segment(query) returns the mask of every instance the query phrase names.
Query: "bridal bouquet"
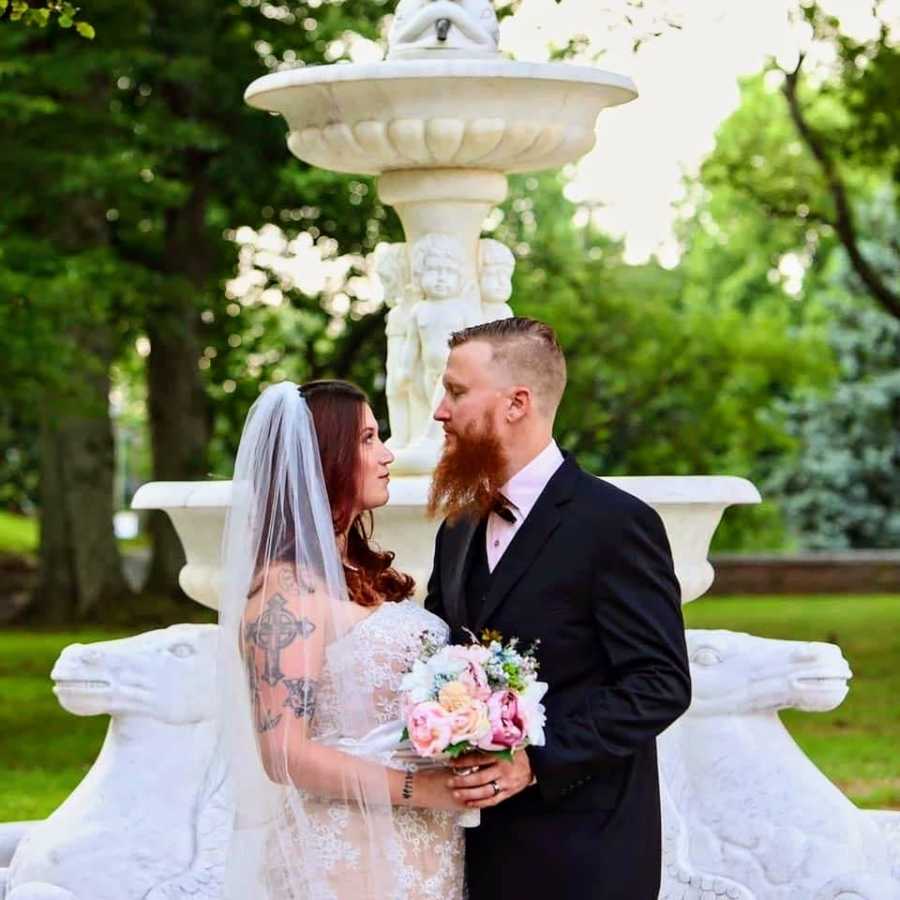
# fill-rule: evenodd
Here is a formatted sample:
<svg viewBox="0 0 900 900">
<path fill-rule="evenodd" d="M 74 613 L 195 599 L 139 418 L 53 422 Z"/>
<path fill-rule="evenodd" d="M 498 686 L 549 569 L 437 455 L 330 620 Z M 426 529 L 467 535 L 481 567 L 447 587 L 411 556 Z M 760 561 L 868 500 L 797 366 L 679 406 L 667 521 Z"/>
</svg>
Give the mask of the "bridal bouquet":
<svg viewBox="0 0 900 900">
<path fill-rule="evenodd" d="M 408 739 L 418 756 L 430 759 L 452 759 L 475 750 L 489 752 L 511 761 L 513 752 L 531 745 L 543 746 L 545 711 L 541 702 L 548 685 L 538 680 L 538 665 L 533 646 L 521 652 L 516 638 L 504 643 L 497 633 L 485 632 L 482 643 L 474 639 L 470 645 L 437 645 L 427 632 L 422 635 L 421 653 L 401 682 L 402 708 L 405 727 L 403 739 Z M 478 824 L 479 812 L 475 810 L 462 814 L 461 825 Z"/>
</svg>

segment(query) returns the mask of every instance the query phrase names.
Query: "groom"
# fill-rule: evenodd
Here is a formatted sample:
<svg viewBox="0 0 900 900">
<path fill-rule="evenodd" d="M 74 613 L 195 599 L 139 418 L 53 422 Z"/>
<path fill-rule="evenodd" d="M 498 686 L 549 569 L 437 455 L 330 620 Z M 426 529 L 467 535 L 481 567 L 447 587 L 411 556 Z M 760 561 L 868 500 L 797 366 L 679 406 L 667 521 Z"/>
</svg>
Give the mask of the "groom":
<svg viewBox="0 0 900 900">
<path fill-rule="evenodd" d="M 582 471 L 572 457 L 562 454 L 551 436 L 554 418 L 565 388 L 566 361 L 551 327 L 531 319 L 509 318 L 455 332 L 443 380 L 445 394 L 433 417 L 442 423 L 447 441 L 432 484 L 431 507 L 447 516 L 439 529 L 425 606 L 450 624 L 455 642 L 465 641 L 465 631 L 493 630 L 528 645 L 539 638 L 540 679 L 548 682 L 546 745 L 517 753 L 511 763 L 476 753 L 459 760 L 451 784 L 458 798 L 482 810 L 482 825 L 466 832 L 466 866 L 470 900 L 505 900 L 544 896 L 559 900 L 656 900 L 661 868 L 660 805 L 655 738 L 689 706 L 691 688 L 677 583 L 666 533 L 657 512 L 635 497 Z"/>
</svg>

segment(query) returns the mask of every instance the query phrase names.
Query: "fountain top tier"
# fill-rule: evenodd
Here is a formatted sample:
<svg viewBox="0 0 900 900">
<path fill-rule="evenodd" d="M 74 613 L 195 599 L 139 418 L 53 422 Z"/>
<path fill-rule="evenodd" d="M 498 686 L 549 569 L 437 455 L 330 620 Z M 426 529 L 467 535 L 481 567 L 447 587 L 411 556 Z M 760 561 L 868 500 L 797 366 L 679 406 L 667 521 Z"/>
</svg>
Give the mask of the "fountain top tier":
<svg viewBox="0 0 900 900">
<path fill-rule="evenodd" d="M 536 64 L 504 60 L 498 52 L 496 19 L 489 0 L 401 0 L 392 29 L 386 62 L 313 66 L 274 73 L 253 81 L 244 95 L 249 105 L 283 114 L 289 125 L 288 147 L 295 156 L 317 167 L 348 173 L 378 175 L 389 171 L 444 168 L 487 170 L 505 174 L 555 168 L 578 159 L 594 147 L 596 119 L 602 109 L 632 101 L 638 94 L 632 81 L 624 75 L 561 63 Z"/>
</svg>

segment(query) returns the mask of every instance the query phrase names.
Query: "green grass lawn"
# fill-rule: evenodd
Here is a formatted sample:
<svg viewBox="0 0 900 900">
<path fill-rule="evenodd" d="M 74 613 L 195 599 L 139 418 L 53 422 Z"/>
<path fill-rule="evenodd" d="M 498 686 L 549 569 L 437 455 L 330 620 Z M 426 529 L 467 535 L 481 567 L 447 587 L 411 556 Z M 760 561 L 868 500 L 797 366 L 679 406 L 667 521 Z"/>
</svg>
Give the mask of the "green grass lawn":
<svg viewBox="0 0 900 900">
<path fill-rule="evenodd" d="M 35 554 L 38 546 L 38 523 L 36 518 L 27 517 L 0 510 L 0 550 L 21 554 Z"/>
<path fill-rule="evenodd" d="M 39 526 L 37 518 L 25 516 L 0 510 L 0 552 L 33 556 L 37 554 L 39 543 Z M 125 551 L 131 548 L 146 548 L 150 546 L 149 536 L 144 532 L 133 538 L 118 540 L 120 550 Z"/>
<path fill-rule="evenodd" d="M 0 793 L 0 821 L 41 818 L 53 810 L 84 776 L 100 747 L 108 722 L 105 716 L 79 718 L 63 711 L 52 693 L 49 672 L 61 649 L 74 641 L 88 642 L 120 636 L 109 632 L 87 631 L 76 634 L 36 633 L 9 630 L 0 632 Z"/>
<path fill-rule="evenodd" d="M 696 601 L 685 609 L 688 627 L 720 627 L 789 639 L 838 641 L 855 672 L 849 697 L 832 713 L 786 712 L 784 719 L 798 742 L 827 775 L 861 806 L 900 809 L 900 613 L 900 597 L 718 598 Z M 108 720 L 104 717 L 78 718 L 62 711 L 50 689 L 49 672 L 60 649 L 74 641 L 88 642 L 118 636 L 112 633 L 44 634 L 0 630 L 0 821 L 40 818 L 51 812 L 78 783 L 92 763 L 102 741 Z"/>
</svg>

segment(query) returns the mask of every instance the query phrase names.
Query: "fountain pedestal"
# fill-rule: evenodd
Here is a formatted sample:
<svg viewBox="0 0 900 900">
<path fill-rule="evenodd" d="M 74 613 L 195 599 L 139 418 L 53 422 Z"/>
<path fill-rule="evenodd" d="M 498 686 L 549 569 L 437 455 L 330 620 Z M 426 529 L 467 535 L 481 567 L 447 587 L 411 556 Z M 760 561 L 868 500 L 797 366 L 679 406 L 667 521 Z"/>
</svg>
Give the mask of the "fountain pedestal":
<svg viewBox="0 0 900 900">
<path fill-rule="evenodd" d="M 463 268 L 463 282 L 475 285 L 478 280 L 478 242 L 484 221 L 494 207 L 506 198 L 507 188 L 506 178 L 498 172 L 485 169 L 466 169 L 437 168 L 424 170 L 389 171 L 379 178 L 378 191 L 381 201 L 395 208 L 402 223 L 408 244 L 413 244 L 430 234 L 450 234 L 459 240 L 465 253 Z"/>
</svg>

